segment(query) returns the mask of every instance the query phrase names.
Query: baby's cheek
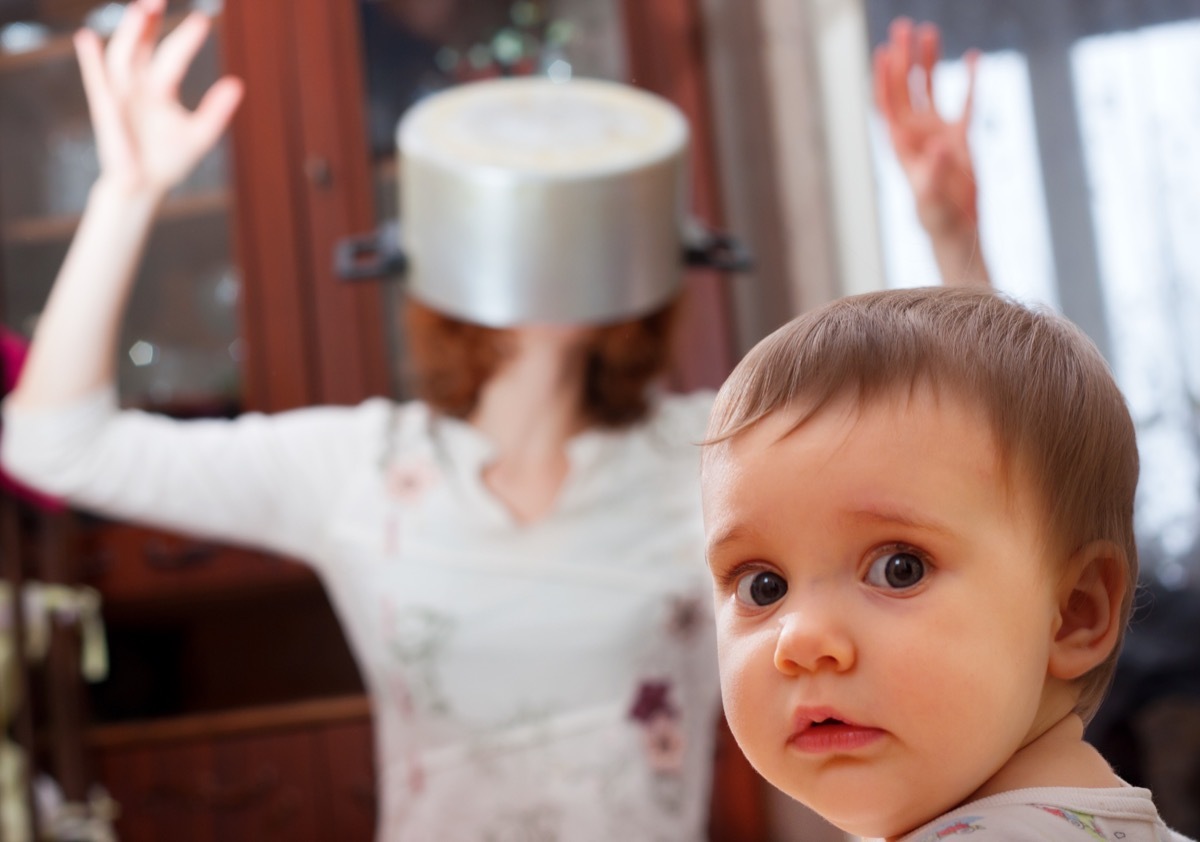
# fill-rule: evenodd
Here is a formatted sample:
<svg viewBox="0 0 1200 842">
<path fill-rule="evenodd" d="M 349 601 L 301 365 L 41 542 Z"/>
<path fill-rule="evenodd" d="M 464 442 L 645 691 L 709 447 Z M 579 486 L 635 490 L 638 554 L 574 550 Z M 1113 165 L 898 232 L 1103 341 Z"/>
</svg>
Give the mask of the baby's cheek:
<svg viewBox="0 0 1200 842">
<path fill-rule="evenodd" d="M 714 614 L 718 661 L 723 689 L 735 674 L 743 670 L 751 652 L 751 644 L 742 623 L 725 600 L 718 596 L 714 598 Z"/>
<path fill-rule="evenodd" d="M 718 661 L 724 709 L 736 736 L 744 721 L 746 726 L 762 722 L 766 712 L 763 705 L 774 670 L 771 650 L 766 646 L 761 633 L 755 635 L 737 631 L 718 614 L 717 621 Z"/>
</svg>

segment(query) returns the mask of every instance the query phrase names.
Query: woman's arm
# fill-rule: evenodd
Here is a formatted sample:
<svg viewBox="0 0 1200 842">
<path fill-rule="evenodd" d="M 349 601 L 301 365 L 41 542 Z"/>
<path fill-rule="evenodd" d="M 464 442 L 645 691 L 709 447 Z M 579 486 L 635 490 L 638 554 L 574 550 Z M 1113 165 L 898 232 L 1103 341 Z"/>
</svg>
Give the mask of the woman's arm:
<svg viewBox="0 0 1200 842">
<path fill-rule="evenodd" d="M 187 422 L 116 408 L 114 384 L 116 348 L 122 317 L 154 217 L 164 197 L 212 147 L 229 122 L 243 94 L 240 81 L 226 77 L 212 86 L 193 113 L 179 103 L 180 81 L 208 35 L 210 22 L 204 15 L 191 14 L 159 43 L 165 0 L 133 0 L 105 51 L 94 32 L 81 31 L 75 41 L 102 171 L 90 194 L 82 219 L 41 316 L 16 387 L 5 402 L 4 465 L 14 476 L 35 488 L 63 496 L 76 505 L 116 517 L 297 554 L 312 548 L 322 522 L 318 515 L 338 491 L 345 472 L 361 461 L 353 445 L 363 436 L 383 434 L 369 413 L 307 411 L 276 418 L 249 416 L 230 422 L 218 420 Z"/>
<path fill-rule="evenodd" d="M 376 399 L 353 407 L 310 407 L 268 416 L 251 412 L 234 419 L 176 420 L 165 416 L 133 410 L 118 411 L 112 390 L 104 390 L 63 409 L 29 410 L 6 408 L 3 446 L 5 466 L 19 481 L 102 515 L 220 541 L 258 547 L 313 561 L 347 491 L 356 480 L 375 472 L 392 420 L 390 404 Z"/>
<path fill-rule="evenodd" d="M 90 192 L 83 217 L 38 323 L 22 375 L 9 400 L 15 408 L 38 409 L 68 405 L 114 382 L 117 342 L 121 321 L 156 210 L 169 189 L 184 178 L 224 131 L 242 96 L 242 84 L 229 76 L 213 84 L 194 113 L 184 108 L 178 98 L 179 84 L 208 33 L 210 21 L 198 12 L 189 16 L 156 47 L 166 0 L 133 0 L 105 51 L 95 33 L 85 30 L 77 34 L 75 42 L 100 159 L 101 175 Z"/>
<path fill-rule="evenodd" d="M 886 123 L 895 153 L 912 189 L 920 221 L 928 235 L 945 285 L 990 285 L 988 271 L 980 249 L 977 200 L 977 186 L 968 141 L 978 55 L 972 51 L 965 56 L 969 75 L 967 96 L 959 120 L 947 122 L 937 110 L 933 95 L 933 70 L 941 54 L 940 33 L 934 24 L 915 25 L 908 18 L 897 18 L 889 29 L 889 41 L 877 48 L 873 57 L 875 102 Z M 922 84 L 915 93 L 910 86 L 915 71 Z"/>
</svg>

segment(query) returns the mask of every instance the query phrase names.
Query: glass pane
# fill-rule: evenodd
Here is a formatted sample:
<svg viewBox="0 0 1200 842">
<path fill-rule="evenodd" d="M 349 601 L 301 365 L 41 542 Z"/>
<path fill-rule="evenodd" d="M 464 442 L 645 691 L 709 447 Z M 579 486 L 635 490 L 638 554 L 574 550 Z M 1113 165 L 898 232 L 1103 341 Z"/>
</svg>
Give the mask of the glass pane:
<svg viewBox="0 0 1200 842">
<path fill-rule="evenodd" d="M 1200 20 L 1185 20 L 1081 38 L 1072 49 L 1071 58 L 1103 287 L 1110 322 L 1114 366 L 1138 425 L 1142 469 L 1138 513 L 1143 559 L 1169 587 L 1200 580 L 1200 341 L 1200 242 L 1194 233 L 1200 214 L 1200 156 L 1195 143 L 1200 127 Z"/>
<path fill-rule="evenodd" d="M 622 80 L 628 77 L 626 51 L 619 0 L 376 0 L 360 0 L 370 151 L 373 163 L 376 215 L 381 224 L 398 220 L 398 186 L 394 135 L 396 126 L 406 109 L 423 96 L 459 83 L 498 76 L 541 74 L 563 79 L 573 76 Z M 384 310 L 395 362 L 400 360 L 399 326 L 391 315 L 398 312 L 399 285 L 388 286 L 393 299 Z M 403 381 L 398 371 L 393 377 L 397 393 L 403 394 Z"/>
<path fill-rule="evenodd" d="M 124 8 L 119 4 L 42 3 L 12 4 L 0 12 L 0 310 L 6 328 L 29 338 L 79 219 L 99 166 L 70 35 L 84 23 L 105 34 L 110 33 Z M 228 149 L 227 141 L 202 160 L 195 172 L 168 196 L 150 240 L 122 333 L 118 376 L 121 402 L 179 415 L 228 414 L 239 406 L 238 299 L 241 279 L 231 257 Z M 220 72 L 218 43 L 214 35 L 202 50 L 183 84 L 182 99 L 191 107 Z M 193 4 L 179 0 L 169 3 L 167 26 L 175 25 Z"/>
</svg>

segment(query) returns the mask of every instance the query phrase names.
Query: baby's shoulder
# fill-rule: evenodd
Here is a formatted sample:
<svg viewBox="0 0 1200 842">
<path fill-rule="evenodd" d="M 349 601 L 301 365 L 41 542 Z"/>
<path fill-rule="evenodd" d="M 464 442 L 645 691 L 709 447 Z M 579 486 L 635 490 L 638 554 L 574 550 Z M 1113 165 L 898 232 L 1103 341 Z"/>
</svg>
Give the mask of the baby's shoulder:
<svg viewBox="0 0 1200 842">
<path fill-rule="evenodd" d="M 969 834 L 973 842 L 992 839 L 1014 842 L 1052 839 L 1063 842 L 1078 840 L 1126 840 L 1130 842 L 1171 842 L 1178 839 L 1153 815 L 1141 815 L 1103 809 L 1098 811 L 1088 806 L 1067 806 L 1060 803 L 1045 803 L 1032 800 L 988 805 L 970 805 L 941 818 L 905 838 L 905 842 L 933 842 Z"/>
<path fill-rule="evenodd" d="M 1095 835 L 1095 820 L 1093 816 L 1063 808 L 1029 803 L 974 808 L 946 816 L 911 837 L 911 842 L 932 842 L 961 835 L 972 834 L 974 839 L 1042 839 L 1042 831 L 1056 831 L 1055 835 L 1049 838 L 1075 839 L 1072 830 L 1084 835 L 1080 838 L 1094 839 L 1103 838 Z"/>
</svg>

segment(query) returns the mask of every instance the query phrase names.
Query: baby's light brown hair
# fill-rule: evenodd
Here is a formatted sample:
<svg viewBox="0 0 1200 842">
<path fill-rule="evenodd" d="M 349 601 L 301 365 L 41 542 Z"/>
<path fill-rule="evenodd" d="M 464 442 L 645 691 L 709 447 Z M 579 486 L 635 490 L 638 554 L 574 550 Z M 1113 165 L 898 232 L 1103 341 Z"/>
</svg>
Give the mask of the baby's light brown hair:
<svg viewBox="0 0 1200 842">
<path fill-rule="evenodd" d="M 706 446 L 730 439 L 776 411 L 794 412 L 796 428 L 834 400 L 850 395 L 863 406 L 878 398 L 926 385 L 981 408 L 990 422 L 990 430 L 1009 478 L 1018 472 L 1029 481 L 1044 507 L 1047 546 L 1063 560 L 1092 540 L 1109 540 L 1124 552 L 1129 581 L 1120 617 L 1122 637 L 1129 615 L 1139 567 L 1132 518 L 1139 463 L 1134 428 L 1125 400 L 1096 346 L 1071 322 L 1050 312 L 1026 307 L 994 292 L 940 287 L 877 292 L 843 298 L 796 318 L 757 344 L 735 369 L 718 393 L 707 430 Z M 1080 679 L 1078 711 L 1087 722 L 1097 709 L 1111 679 L 1121 641 L 1105 661 Z"/>
</svg>

